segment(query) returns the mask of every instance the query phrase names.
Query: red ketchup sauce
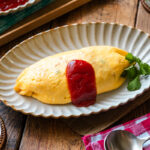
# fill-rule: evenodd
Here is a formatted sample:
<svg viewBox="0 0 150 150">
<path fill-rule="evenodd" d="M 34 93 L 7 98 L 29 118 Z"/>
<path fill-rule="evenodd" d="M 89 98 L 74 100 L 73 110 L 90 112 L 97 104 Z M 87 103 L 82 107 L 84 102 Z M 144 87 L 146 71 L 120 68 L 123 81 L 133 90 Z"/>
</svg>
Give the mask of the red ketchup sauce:
<svg viewBox="0 0 150 150">
<path fill-rule="evenodd" d="M 78 107 L 86 107 L 95 103 L 96 99 L 96 93 L 97 95 L 96 88 L 95 73 L 93 68 L 88 62 L 81 60 L 73 60 L 69 62 L 66 69 L 66 73 L 69 90 L 71 95 L 71 99 L 73 104 Z"/>
<path fill-rule="evenodd" d="M 28 0 L 0 0 L 0 11 L 5 11 L 12 8 L 16 8 L 17 6 L 25 4 Z"/>
</svg>

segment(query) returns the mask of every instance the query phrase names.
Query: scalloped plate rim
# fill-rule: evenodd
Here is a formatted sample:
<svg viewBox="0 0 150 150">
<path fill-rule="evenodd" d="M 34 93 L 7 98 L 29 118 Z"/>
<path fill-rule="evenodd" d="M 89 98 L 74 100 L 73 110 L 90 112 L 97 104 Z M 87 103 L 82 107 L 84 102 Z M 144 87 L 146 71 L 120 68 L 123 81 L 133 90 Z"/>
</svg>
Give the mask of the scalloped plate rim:
<svg viewBox="0 0 150 150">
<path fill-rule="evenodd" d="M 4 100 L 0 94 L 0 99 L 1 99 L 3 103 L 9 107 L 10 107 L 16 111 L 22 112 L 22 113 L 26 114 L 30 114 L 34 116 L 39 117 L 39 116 L 47 118 L 49 117 L 60 118 L 60 117 L 67 118 L 72 117 L 87 116 L 91 114 L 96 114 L 100 112 L 107 111 L 110 109 L 113 109 L 125 104 L 132 100 L 133 100 L 137 99 L 135 98 L 141 95 L 146 91 L 150 89 L 150 84 L 149 87 L 146 88 L 141 91 L 141 93 L 139 93 L 133 97 L 128 99 L 126 102 L 119 103 L 118 105 L 110 106 L 106 109 L 105 108 L 103 109 L 98 110 L 98 111 L 87 113 L 86 114 L 82 113 L 78 115 L 72 115 L 66 116 L 62 115 L 56 116 L 52 115 L 46 116 L 46 115 L 44 116 L 43 114 L 37 115 L 32 112 L 31 114 L 30 112 L 28 113 L 24 112 L 24 110 L 15 109 L 13 105 L 9 105 L 7 104 L 7 100 Z M 77 23 L 68 25 L 65 25 L 51 29 L 44 31 L 32 36 L 18 44 L 12 48 L 7 52 L 0 58 L 0 62 L 10 53 L 16 48 L 29 41 L 29 40 L 34 38 L 45 33 L 50 32 L 54 30 L 71 26 L 83 25 L 86 24 L 86 25 L 89 24 L 109 24 L 113 25 L 124 26 L 128 28 L 131 28 L 133 30 L 137 30 L 145 34 L 150 38 L 150 35 L 147 33 L 139 29 L 135 28 L 134 27 L 122 24 L 118 24 L 113 22 L 109 23 L 105 22 L 85 22 L 81 23 Z"/>
</svg>

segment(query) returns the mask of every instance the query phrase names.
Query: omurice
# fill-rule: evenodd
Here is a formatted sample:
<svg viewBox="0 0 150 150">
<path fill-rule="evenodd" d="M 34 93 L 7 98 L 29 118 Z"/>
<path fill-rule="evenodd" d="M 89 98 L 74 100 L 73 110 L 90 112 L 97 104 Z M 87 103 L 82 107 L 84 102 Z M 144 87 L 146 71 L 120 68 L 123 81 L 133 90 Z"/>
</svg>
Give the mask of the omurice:
<svg viewBox="0 0 150 150">
<path fill-rule="evenodd" d="M 77 50 L 73 50 L 60 53 L 44 58 L 32 65 L 23 70 L 17 79 L 14 89 L 17 92 L 21 95 L 30 96 L 44 103 L 49 104 L 64 104 L 71 103 L 77 106 L 88 106 L 94 104 L 96 99 L 96 95 L 116 89 L 120 87 L 124 83 L 125 79 L 121 75 L 126 68 L 130 65 L 129 61 L 124 58 L 129 53 L 125 51 L 114 47 L 108 46 L 90 46 L 92 47 L 87 47 Z"/>
</svg>

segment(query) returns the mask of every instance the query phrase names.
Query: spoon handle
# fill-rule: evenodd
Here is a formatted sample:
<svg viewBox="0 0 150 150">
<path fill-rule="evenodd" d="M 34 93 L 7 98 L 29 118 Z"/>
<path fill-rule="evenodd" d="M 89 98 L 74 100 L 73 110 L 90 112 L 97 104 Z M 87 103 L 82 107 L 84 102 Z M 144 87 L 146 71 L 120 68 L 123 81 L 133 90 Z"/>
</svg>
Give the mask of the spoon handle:
<svg viewBox="0 0 150 150">
<path fill-rule="evenodd" d="M 143 144 L 149 140 L 150 140 L 150 137 L 145 138 L 141 139 L 143 142 Z"/>
</svg>

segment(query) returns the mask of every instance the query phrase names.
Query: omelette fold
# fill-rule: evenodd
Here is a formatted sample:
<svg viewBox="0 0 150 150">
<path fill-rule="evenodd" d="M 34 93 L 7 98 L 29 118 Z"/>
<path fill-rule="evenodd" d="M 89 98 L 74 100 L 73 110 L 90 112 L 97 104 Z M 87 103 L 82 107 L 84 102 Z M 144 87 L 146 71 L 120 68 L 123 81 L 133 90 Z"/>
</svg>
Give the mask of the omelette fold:
<svg viewBox="0 0 150 150">
<path fill-rule="evenodd" d="M 125 68 L 126 68 L 131 64 L 125 59 L 125 55 L 127 55 L 126 51 L 114 47 L 108 46 L 92 46 L 77 50 L 73 50 L 56 54 L 42 59 L 24 70 L 22 72 L 16 80 L 16 84 L 14 88 L 20 95 L 31 96 L 36 99 L 44 103 L 51 104 L 66 104 L 71 102 L 71 98 L 70 93 L 68 87 L 66 76 L 66 67 L 68 63 L 72 60 L 82 60 L 86 61 L 91 64 L 95 72 L 96 86 L 97 94 L 99 94 L 110 91 L 117 88 L 121 86 L 125 80 L 121 75 Z"/>
</svg>

